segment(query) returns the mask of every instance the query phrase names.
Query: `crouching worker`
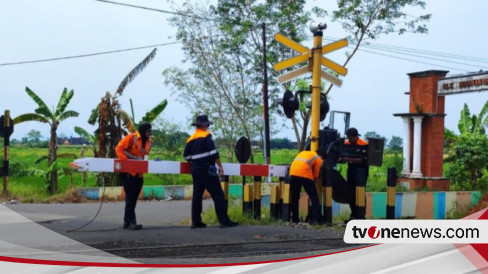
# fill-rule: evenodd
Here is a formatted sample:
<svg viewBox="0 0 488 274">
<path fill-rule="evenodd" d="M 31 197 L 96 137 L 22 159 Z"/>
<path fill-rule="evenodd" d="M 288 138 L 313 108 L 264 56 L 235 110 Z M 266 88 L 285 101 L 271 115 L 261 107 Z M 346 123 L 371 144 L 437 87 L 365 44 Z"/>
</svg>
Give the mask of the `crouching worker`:
<svg viewBox="0 0 488 274">
<path fill-rule="evenodd" d="M 227 213 L 228 205 L 221 186 L 218 174 L 223 175 L 223 167 L 218 152 L 212 139 L 212 135 L 207 129 L 212 124 L 208 119 L 207 115 L 199 115 L 192 125 L 197 127 L 192 136 L 187 140 L 184 150 L 184 158 L 192 164 L 191 172 L 193 179 L 193 193 L 191 210 L 192 222 L 191 228 L 203 228 L 207 226 L 202 221 L 201 215 L 202 211 L 202 201 L 205 188 L 209 192 L 213 200 L 217 217 L 221 227 L 226 227 L 237 226 L 236 222 L 231 221 Z M 214 164 L 218 165 L 218 171 Z"/>
<path fill-rule="evenodd" d="M 115 149 L 118 158 L 123 160 L 134 159 L 143 160 L 149 153 L 152 142 L 150 138 L 151 132 L 151 125 L 147 122 L 141 122 L 137 132 L 126 135 L 118 144 Z M 143 226 L 136 223 L 135 209 L 138 197 L 141 191 L 143 183 L 143 173 L 122 173 L 120 174 L 125 193 L 125 208 L 123 228 L 131 230 L 140 230 Z"/>
<path fill-rule="evenodd" d="M 309 151 L 302 151 L 296 156 L 290 167 L 290 179 L 291 201 L 291 219 L 293 223 L 299 223 L 299 201 L 301 189 L 303 187 L 310 198 L 312 203 L 310 218 L 310 224 L 322 224 L 322 217 L 320 211 L 320 204 L 317 191 L 315 184 L 315 180 L 319 177 L 320 171 L 323 161 L 322 159 L 325 153 L 324 149 L 320 148 L 315 152 Z"/>
</svg>

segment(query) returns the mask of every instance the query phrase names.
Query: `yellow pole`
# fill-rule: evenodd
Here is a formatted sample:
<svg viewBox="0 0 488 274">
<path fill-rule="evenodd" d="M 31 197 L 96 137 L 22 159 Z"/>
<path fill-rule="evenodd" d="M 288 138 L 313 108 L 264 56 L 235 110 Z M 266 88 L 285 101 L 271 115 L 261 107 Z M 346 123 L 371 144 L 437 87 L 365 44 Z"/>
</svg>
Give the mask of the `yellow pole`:
<svg viewBox="0 0 488 274">
<path fill-rule="evenodd" d="M 322 31 L 314 31 L 314 43 L 312 51 L 312 60 L 313 64 L 312 71 L 312 105 L 311 128 L 311 151 L 317 151 L 319 143 L 318 140 L 319 136 L 320 118 L 320 111 L 321 89 L 321 68 L 322 46 L 322 38 L 323 34 Z"/>
<path fill-rule="evenodd" d="M 222 178 L 221 185 L 222 188 L 224 193 L 225 200 L 228 201 L 229 182 L 229 177 L 228 175 L 224 175 Z"/>
</svg>

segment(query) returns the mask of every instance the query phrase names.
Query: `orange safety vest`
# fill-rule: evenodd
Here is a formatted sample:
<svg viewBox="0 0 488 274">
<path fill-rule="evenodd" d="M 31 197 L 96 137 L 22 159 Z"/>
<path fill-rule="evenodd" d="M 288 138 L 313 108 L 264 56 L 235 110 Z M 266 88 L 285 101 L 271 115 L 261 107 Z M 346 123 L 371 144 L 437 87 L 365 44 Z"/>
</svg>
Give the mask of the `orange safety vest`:
<svg viewBox="0 0 488 274">
<path fill-rule="evenodd" d="M 356 144 L 357 145 L 363 146 L 368 145 L 368 142 L 362 139 L 358 138 L 358 140 Z M 346 140 L 344 144 L 347 145 L 351 145 L 349 141 L 350 140 Z"/>
<path fill-rule="evenodd" d="M 309 179 L 313 181 L 319 177 L 320 169 L 322 165 L 323 161 L 321 157 L 315 152 L 307 151 L 301 151 L 295 158 L 290 167 L 290 176 L 295 176 Z"/>
<path fill-rule="evenodd" d="M 150 137 L 145 143 L 145 147 L 142 147 L 142 138 L 139 132 L 137 132 L 126 135 L 118 144 L 115 149 L 118 158 L 122 160 L 135 159 L 139 159 L 144 158 L 144 156 L 148 155 L 151 149 L 152 141 Z M 136 173 L 131 173 L 132 177 L 136 175 Z M 139 176 L 142 177 L 142 174 Z"/>
<path fill-rule="evenodd" d="M 203 138 L 204 138 L 211 134 L 210 132 L 199 128 L 197 128 L 193 134 L 187 139 L 186 143 L 188 143 L 196 139 Z"/>
</svg>

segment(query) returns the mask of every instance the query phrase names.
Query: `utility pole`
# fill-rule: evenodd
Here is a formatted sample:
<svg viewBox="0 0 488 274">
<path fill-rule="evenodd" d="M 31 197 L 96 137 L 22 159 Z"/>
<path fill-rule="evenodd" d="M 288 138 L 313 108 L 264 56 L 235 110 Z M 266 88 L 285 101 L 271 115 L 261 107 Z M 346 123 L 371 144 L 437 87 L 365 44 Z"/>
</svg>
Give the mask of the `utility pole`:
<svg viewBox="0 0 488 274">
<path fill-rule="evenodd" d="M 264 125 L 265 141 L 264 139 L 265 160 L 265 164 L 270 164 L 270 132 L 269 115 L 268 92 L 267 64 L 266 41 L 266 26 L 264 22 L 262 24 L 262 28 L 263 34 L 262 32 L 263 48 L 263 86 L 262 90 L 263 94 L 263 107 Z"/>
</svg>

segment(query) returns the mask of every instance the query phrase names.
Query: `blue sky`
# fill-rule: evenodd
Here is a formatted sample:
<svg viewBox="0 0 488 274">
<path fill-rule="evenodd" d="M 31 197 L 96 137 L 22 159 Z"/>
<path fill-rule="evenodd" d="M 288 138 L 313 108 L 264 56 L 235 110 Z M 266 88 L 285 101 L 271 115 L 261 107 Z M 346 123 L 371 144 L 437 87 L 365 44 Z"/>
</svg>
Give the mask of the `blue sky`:
<svg viewBox="0 0 488 274">
<path fill-rule="evenodd" d="M 18 0 L 14 1 L 0 0 L 0 90 L 0 112 L 9 109 L 13 117 L 31 111 L 37 106 L 25 92 L 25 87 L 29 86 L 50 106 L 55 106 L 64 87 L 75 90 L 75 94 L 69 108 L 80 113 L 79 118 L 71 118 L 63 122 L 57 133 L 66 136 L 77 136 L 72 129 L 77 125 L 91 129 L 86 122 L 91 111 L 108 90 L 113 92 L 130 70 L 149 54 L 152 48 L 57 61 L 12 65 L 1 64 L 87 54 L 175 42 L 173 36 L 176 31 L 167 24 L 168 14 L 93 1 L 65 0 Z M 414 9 L 407 11 L 412 16 L 432 12 L 432 18 L 428 25 L 430 34 L 391 34 L 370 42 L 384 50 L 366 49 L 358 52 L 348 65 L 348 73 L 343 79 L 343 87 L 334 87 L 331 92 L 330 110 L 351 111 L 351 125 L 357 127 L 360 132 L 374 131 L 388 138 L 393 135 L 402 137 L 402 121 L 392 114 L 408 112 L 408 96 L 403 93 L 409 89 L 408 73 L 434 69 L 449 70 L 451 75 L 488 69 L 488 40 L 483 28 L 488 2 L 483 0 L 458 1 L 454 0 L 429 1 L 426 10 Z M 120 101 L 124 109 L 130 110 L 129 99 L 134 100 L 136 119 L 141 117 L 158 102 L 165 98 L 170 102 L 162 115 L 165 119 L 186 125 L 190 115 L 163 83 L 162 71 L 169 66 L 180 65 L 183 56 L 178 43 L 159 47 L 156 57 L 136 79 L 128 85 Z M 473 113 L 478 113 L 488 98 L 487 92 L 446 96 L 446 127 L 457 131 L 457 123 L 463 104 L 467 103 Z M 31 129 L 40 130 L 45 138 L 49 136 L 49 126 L 31 121 L 17 126 L 12 138 L 20 139 Z M 325 21 L 328 25 L 323 38 L 340 39 L 346 36 L 340 25 Z M 171 10 L 170 4 L 161 0 L 146 0 L 134 2 L 125 2 L 158 9 Z M 430 54 L 429 59 L 406 55 L 406 50 L 413 50 L 408 54 L 415 54 L 420 50 L 452 54 L 456 59 L 448 59 Z M 310 6 L 319 4 L 326 8 L 333 9 L 336 1 L 310 1 Z M 329 57 L 340 64 L 344 61 L 346 49 Z M 273 137 L 287 137 L 294 141 L 292 130 L 284 130 Z M 401 47 L 399 53 L 384 51 L 385 46 Z M 303 45 L 311 48 L 312 41 L 306 41 Z"/>
</svg>

